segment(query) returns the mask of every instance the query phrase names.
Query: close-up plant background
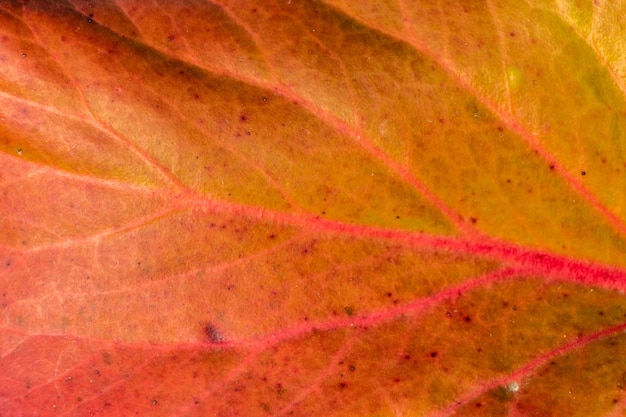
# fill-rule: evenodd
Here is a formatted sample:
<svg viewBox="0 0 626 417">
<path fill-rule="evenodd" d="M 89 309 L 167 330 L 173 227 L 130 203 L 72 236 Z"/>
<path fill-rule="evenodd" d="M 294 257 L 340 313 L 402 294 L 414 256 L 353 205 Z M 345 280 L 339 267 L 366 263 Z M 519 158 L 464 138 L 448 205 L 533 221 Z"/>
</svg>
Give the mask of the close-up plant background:
<svg viewBox="0 0 626 417">
<path fill-rule="evenodd" d="M 451 1 L 375 0 L 150 0 L 0 0 L 0 417 L 57 416 L 508 416 L 625 416 L 626 409 L 626 2 L 602 0 Z"/>
</svg>

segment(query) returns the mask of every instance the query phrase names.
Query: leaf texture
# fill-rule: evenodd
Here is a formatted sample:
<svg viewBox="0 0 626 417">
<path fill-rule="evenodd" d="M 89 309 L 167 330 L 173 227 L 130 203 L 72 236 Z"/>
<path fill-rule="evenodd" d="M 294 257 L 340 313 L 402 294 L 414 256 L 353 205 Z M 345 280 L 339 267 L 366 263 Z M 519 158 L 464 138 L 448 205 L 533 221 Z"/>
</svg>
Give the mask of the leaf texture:
<svg viewBox="0 0 626 417">
<path fill-rule="evenodd" d="M 0 3 L 0 416 L 353 416 L 623 416 L 626 411 L 626 141 L 626 29 L 615 21 L 626 12 L 626 3 L 578 1 L 306 1 L 300 0 L 38 1 Z"/>
</svg>

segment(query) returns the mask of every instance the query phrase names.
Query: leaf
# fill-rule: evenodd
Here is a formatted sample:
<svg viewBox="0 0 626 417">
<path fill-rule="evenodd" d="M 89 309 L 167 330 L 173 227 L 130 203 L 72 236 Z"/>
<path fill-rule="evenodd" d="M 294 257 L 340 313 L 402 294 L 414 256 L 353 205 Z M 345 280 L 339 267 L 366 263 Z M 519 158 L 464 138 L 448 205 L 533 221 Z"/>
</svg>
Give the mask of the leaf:
<svg viewBox="0 0 626 417">
<path fill-rule="evenodd" d="M 241 1 L 114 2 L 96 1 L 0 2 L 0 315 L 0 416 L 176 415 L 473 416 L 619 416 L 626 410 L 626 210 L 626 118 L 626 61 L 623 53 L 626 31 L 615 20 L 626 12 L 624 2 L 461 2 Z"/>
</svg>

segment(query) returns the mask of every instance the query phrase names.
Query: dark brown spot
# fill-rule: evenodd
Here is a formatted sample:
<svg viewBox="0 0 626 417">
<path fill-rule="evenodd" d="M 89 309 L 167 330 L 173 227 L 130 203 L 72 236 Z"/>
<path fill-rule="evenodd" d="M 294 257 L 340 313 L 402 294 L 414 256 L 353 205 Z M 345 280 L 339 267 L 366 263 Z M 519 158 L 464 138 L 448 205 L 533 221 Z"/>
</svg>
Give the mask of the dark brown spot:
<svg viewBox="0 0 626 417">
<path fill-rule="evenodd" d="M 549 168 L 551 169 L 549 170 L 554 170 L 555 169 L 555 165 L 554 164 L 550 164 Z"/>
<path fill-rule="evenodd" d="M 438 356 L 438 352 L 434 351 L 430 353 L 430 357 L 434 358 Z"/>
<path fill-rule="evenodd" d="M 356 367 L 352 365 L 350 365 L 349 368 L 350 371 L 353 372 L 356 370 Z"/>
<path fill-rule="evenodd" d="M 477 218 L 473 217 L 470 218 L 471 223 L 476 224 L 477 222 Z"/>
<path fill-rule="evenodd" d="M 585 170 L 584 172 L 583 170 L 581 173 L 582 176 L 585 176 L 586 174 Z"/>
<path fill-rule="evenodd" d="M 211 323 L 207 323 L 204 327 L 204 333 L 205 335 L 211 343 L 219 343 L 223 342 L 223 337 L 216 327 L 212 324 Z"/>
<path fill-rule="evenodd" d="M 464 319 L 466 322 L 471 322 L 471 317 L 469 316 L 465 316 Z"/>
<path fill-rule="evenodd" d="M 248 119 L 246 115 L 242 114 L 241 116 L 240 114 L 240 121 L 242 122 L 246 122 Z"/>
</svg>

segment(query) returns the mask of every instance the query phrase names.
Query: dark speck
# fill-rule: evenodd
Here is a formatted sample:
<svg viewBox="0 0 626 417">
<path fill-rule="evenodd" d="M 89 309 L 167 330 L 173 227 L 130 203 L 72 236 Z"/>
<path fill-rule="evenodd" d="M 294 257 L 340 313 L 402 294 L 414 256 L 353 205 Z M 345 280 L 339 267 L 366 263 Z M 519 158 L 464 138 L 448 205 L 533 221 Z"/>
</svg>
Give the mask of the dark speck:
<svg viewBox="0 0 626 417">
<path fill-rule="evenodd" d="M 471 223 L 476 224 L 477 222 L 477 218 L 473 217 L 470 218 Z"/>
<path fill-rule="evenodd" d="M 213 343 L 221 343 L 223 340 L 223 338 L 216 327 L 210 323 L 207 323 L 204 327 L 204 332 L 208 339 Z"/>
<path fill-rule="evenodd" d="M 553 164 L 552 164 L 549 166 L 550 170 L 554 170 L 555 169 L 555 165 Z"/>
<path fill-rule="evenodd" d="M 430 357 L 434 358 L 437 357 L 438 354 L 439 353 L 434 351 L 430 353 Z"/>
<path fill-rule="evenodd" d="M 586 174 L 585 170 L 584 172 L 583 170 L 581 173 L 582 176 L 585 176 Z"/>
<path fill-rule="evenodd" d="M 158 403 L 159 402 L 155 399 L 152 400 L 152 405 L 157 405 Z"/>
<path fill-rule="evenodd" d="M 350 367 L 349 365 L 349 369 L 352 373 L 353 372 L 356 370 L 355 366 L 351 365 Z"/>
<path fill-rule="evenodd" d="M 471 317 L 467 316 L 465 316 L 464 320 L 467 322 L 471 322 Z"/>
</svg>

